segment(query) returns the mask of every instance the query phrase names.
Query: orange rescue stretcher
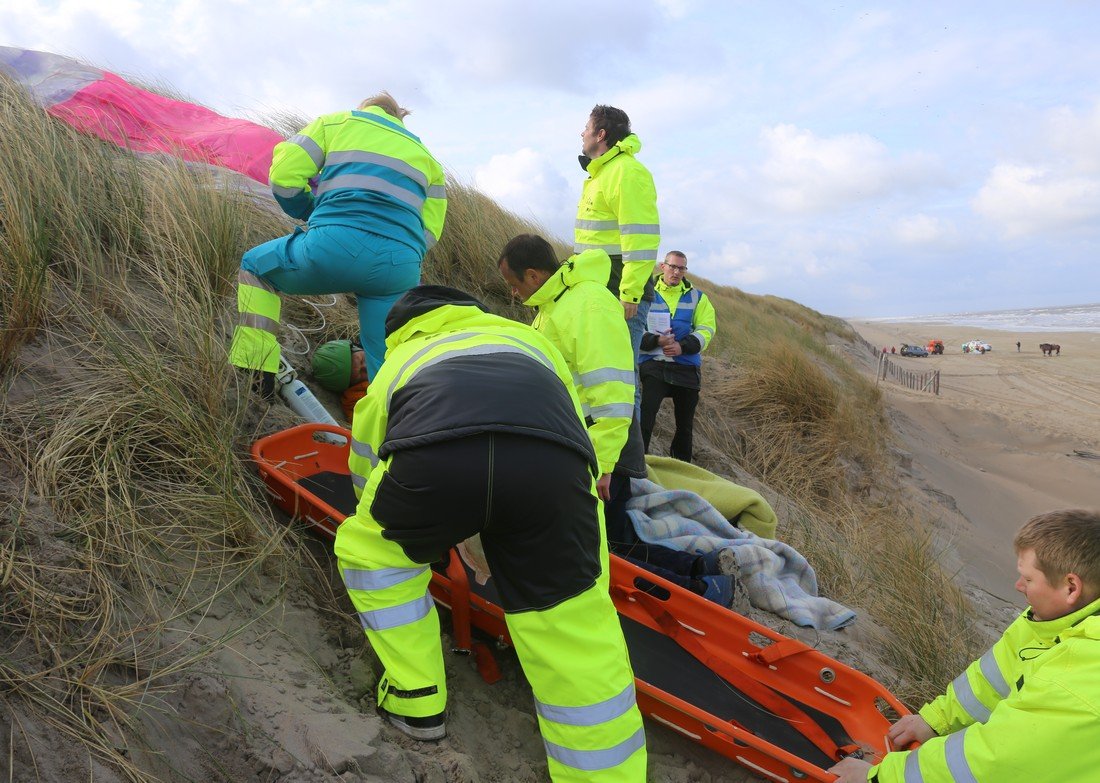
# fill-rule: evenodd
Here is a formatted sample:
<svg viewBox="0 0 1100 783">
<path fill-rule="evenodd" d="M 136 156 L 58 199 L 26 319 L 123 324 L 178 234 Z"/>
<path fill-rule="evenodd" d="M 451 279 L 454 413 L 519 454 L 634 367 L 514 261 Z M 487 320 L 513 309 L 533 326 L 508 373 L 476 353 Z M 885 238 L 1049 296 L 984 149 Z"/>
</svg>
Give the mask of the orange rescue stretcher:
<svg viewBox="0 0 1100 783">
<path fill-rule="evenodd" d="M 638 705 L 645 716 L 727 757 L 765 779 L 783 783 L 805 780 L 828 782 L 836 778 L 825 770 L 839 759 L 854 753 L 874 763 L 887 751 L 885 735 L 891 723 L 885 714 L 904 715 L 910 712 L 878 682 L 812 648 L 679 587 L 612 554 L 611 559 L 611 594 L 621 620 L 635 676 Z M 251 448 L 254 461 L 277 506 L 323 536 L 333 539 L 337 527 L 357 506 L 348 468 L 350 431 L 325 424 L 303 424 L 260 439 Z M 453 549 L 447 563 L 433 566 L 429 590 L 437 603 L 451 610 L 455 652 L 474 653 L 482 676 L 490 683 L 499 676 L 489 647 L 473 638 L 475 629 L 504 646 L 511 642 L 492 580 L 482 585 Z"/>
</svg>

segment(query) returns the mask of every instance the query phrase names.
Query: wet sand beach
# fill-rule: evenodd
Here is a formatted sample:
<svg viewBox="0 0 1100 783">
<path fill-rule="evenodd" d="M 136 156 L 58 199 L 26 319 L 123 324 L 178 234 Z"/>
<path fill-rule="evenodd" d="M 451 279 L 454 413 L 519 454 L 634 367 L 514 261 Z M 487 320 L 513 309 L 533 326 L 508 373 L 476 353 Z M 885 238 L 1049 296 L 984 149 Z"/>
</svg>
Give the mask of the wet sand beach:
<svg viewBox="0 0 1100 783">
<path fill-rule="evenodd" d="M 1022 606 L 1012 587 L 1015 580 L 1015 556 L 1010 542 L 1016 530 L 1029 516 L 1056 508 L 1077 507 L 1100 508 L 1100 332 L 1011 332 L 924 323 L 890 323 L 850 320 L 860 335 L 877 348 L 926 343 L 932 338 L 944 340 L 945 354 L 924 358 L 890 357 L 891 361 L 915 372 L 940 369 L 940 396 L 908 390 L 891 381 L 879 382 L 900 437 L 899 446 L 911 456 L 913 477 L 924 490 L 939 498 L 944 509 L 943 527 L 958 556 L 963 577 L 987 592 Z M 994 347 L 986 354 L 962 353 L 961 344 L 980 337 Z M 1045 356 L 1038 346 L 1044 342 L 1061 344 L 1061 355 Z"/>
</svg>

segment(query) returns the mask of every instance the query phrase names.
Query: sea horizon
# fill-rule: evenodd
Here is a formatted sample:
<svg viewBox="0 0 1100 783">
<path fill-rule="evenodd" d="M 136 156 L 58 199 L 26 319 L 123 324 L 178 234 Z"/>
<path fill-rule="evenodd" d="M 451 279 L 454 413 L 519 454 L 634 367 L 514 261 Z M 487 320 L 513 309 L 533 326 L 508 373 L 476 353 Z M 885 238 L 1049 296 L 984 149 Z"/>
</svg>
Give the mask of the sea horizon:
<svg viewBox="0 0 1100 783">
<path fill-rule="evenodd" d="M 957 326 L 967 326 L 1002 331 L 1033 332 L 1100 332 L 1100 303 L 1044 307 L 1016 308 L 999 310 L 883 317 L 853 317 L 846 319 L 871 323 L 936 323 Z"/>
</svg>

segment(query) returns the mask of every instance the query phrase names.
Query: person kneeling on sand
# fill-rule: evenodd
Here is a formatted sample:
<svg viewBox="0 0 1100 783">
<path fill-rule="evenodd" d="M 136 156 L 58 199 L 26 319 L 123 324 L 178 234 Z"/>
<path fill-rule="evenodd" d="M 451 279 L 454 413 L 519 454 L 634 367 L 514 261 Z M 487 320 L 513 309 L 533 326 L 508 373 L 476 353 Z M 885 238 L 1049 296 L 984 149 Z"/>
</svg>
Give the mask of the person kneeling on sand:
<svg viewBox="0 0 1100 783">
<path fill-rule="evenodd" d="M 995 781 L 999 783 L 1095 780 L 1100 763 L 1100 611 L 1100 511 L 1066 510 L 1043 514 L 1030 519 L 1015 536 L 1019 578 L 1015 587 L 1028 599 L 1029 607 L 1012 623 L 992 648 L 960 674 L 940 697 L 894 724 L 886 736 L 895 748 L 923 742 L 919 749 L 887 753 L 877 766 L 851 757 L 830 768 L 840 782 L 909 783 L 913 781 Z"/>
</svg>

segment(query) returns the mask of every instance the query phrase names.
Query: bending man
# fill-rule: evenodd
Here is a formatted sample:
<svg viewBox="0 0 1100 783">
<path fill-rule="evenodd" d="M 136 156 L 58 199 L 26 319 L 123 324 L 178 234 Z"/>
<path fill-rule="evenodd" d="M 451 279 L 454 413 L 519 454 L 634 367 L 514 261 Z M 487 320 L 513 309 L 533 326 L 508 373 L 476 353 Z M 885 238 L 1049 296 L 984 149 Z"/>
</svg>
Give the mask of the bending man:
<svg viewBox="0 0 1100 783">
<path fill-rule="evenodd" d="M 488 314 L 483 305 L 459 290 L 422 285 L 398 300 L 386 321 L 388 358 L 355 410 L 350 468 L 360 501 L 356 512 L 338 528 L 335 549 L 343 578 L 371 645 L 386 669 L 378 687 L 378 707 L 389 722 L 419 740 L 445 736 L 446 688 L 437 614 L 428 590 L 429 564 L 442 559 L 452 545 L 479 533 L 520 662 L 532 687 L 552 779 L 556 781 L 645 781 L 646 757 L 644 733 L 634 694 L 633 675 L 618 618 L 608 593 L 608 555 L 602 532 L 602 511 L 595 492 L 597 463 L 565 361 L 549 341 L 529 326 Z"/>
<path fill-rule="evenodd" d="M 277 338 L 281 306 L 280 293 L 303 295 L 351 292 L 357 297 L 362 344 L 369 378 L 375 375 L 384 357 L 384 320 L 395 299 L 419 282 L 421 260 L 442 233 L 446 209 L 443 170 L 419 139 L 403 127 L 403 118 L 409 113 L 385 92 L 364 101 L 357 110 L 323 115 L 298 134 L 275 147 L 270 176 L 272 190 L 283 211 L 294 218 L 308 221 L 308 228 L 296 228 L 291 235 L 264 243 L 244 253 L 238 283 L 239 321 L 229 353 L 231 364 L 260 373 L 263 393 L 270 393 L 281 358 Z"/>
</svg>

